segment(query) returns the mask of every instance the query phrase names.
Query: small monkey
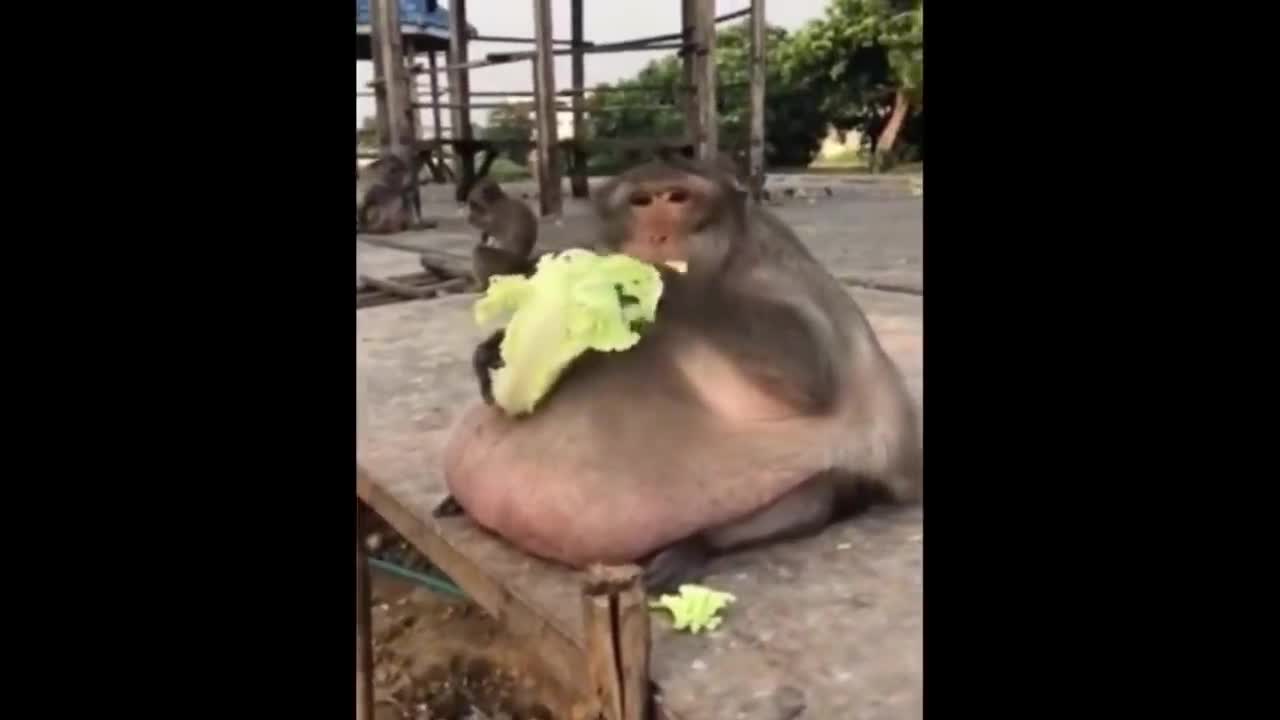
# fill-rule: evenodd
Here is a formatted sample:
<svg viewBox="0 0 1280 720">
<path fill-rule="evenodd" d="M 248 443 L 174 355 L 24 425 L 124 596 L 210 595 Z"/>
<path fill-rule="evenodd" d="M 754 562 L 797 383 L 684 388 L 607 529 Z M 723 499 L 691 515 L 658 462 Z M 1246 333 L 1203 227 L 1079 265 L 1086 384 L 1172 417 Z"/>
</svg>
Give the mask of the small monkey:
<svg viewBox="0 0 1280 720">
<path fill-rule="evenodd" d="M 904 381 L 853 298 L 778 218 L 749 200 L 740 183 L 717 162 L 701 163 L 671 156 L 630 170 L 601 187 L 594 203 L 603 225 L 598 249 L 627 254 L 654 264 L 665 282 L 656 319 L 637 345 L 623 353 L 587 353 L 579 358 L 532 415 L 511 419 L 489 404 L 488 373 L 496 363 L 500 332 L 478 347 L 473 360 L 484 400 L 462 415 L 446 445 L 443 471 L 450 493 L 439 513 L 461 512 L 530 553 L 578 567 L 593 563 L 644 562 L 648 588 L 660 592 L 701 576 L 704 563 L 715 554 L 814 533 L 874 500 L 914 501 L 922 496 L 922 450 L 915 408 Z M 688 263 L 683 274 L 667 267 L 670 260 Z"/>
<path fill-rule="evenodd" d="M 524 203 L 508 196 L 496 182 L 489 178 L 482 178 L 468 194 L 468 223 L 482 231 L 480 241 L 473 251 L 473 271 L 480 290 L 486 289 L 490 276 L 504 274 L 526 274 L 533 271 L 531 255 L 537 239 L 538 223 L 533 211 Z"/>
<path fill-rule="evenodd" d="M 357 232 L 376 234 L 387 234 L 400 232 L 422 226 L 417 216 L 415 192 L 411 179 L 411 169 L 406 159 L 394 154 L 388 154 L 373 162 L 357 174 L 356 200 L 357 210 Z"/>
</svg>

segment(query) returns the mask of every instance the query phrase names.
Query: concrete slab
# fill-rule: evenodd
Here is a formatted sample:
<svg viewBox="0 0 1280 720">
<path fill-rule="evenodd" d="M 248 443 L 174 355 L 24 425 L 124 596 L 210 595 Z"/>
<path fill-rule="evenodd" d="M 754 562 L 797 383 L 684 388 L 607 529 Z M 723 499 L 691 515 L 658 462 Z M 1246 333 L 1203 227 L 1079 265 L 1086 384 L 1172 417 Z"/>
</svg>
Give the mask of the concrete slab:
<svg viewBox="0 0 1280 720">
<path fill-rule="evenodd" d="M 720 558 L 706 582 L 740 597 L 724 626 L 710 635 L 694 637 L 672 633 L 661 615 L 655 615 L 652 676 L 662 689 L 664 701 L 679 717 L 741 719 L 782 717 L 778 708 L 801 702 L 808 709 L 806 717 L 911 718 L 922 717 L 922 512 L 913 509 L 877 512 L 833 526 L 817 537 Z M 366 382 L 365 433 L 361 439 L 362 461 L 376 474 L 413 486 L 414 504 L 424 513 L 445 494 L 438 470 L 438 450 L 456 413 L 476 396 L 469 354 L 482 335 L 469 316 L 474 294 L 426 302 L 402 303 L 359 312 L 359 364 Z M 573 637 L 581 625 L 576 576 L 525 556 L 477 531 L 467 540 L 513 591 L 545 611 L 555 627 Z M 922 396 L 922 301 L 918 296 L 854 290 L 886 347 L 907 374 L 917 399 Z"/>
</svg>

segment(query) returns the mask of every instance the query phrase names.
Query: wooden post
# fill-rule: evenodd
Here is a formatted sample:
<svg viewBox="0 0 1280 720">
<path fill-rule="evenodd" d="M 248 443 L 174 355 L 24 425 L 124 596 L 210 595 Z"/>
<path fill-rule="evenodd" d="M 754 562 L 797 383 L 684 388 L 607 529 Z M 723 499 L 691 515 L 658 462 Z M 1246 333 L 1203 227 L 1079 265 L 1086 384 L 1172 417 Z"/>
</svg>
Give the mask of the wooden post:
<svg viewBox="0 0 1280 720">
<path fill-rule="evenodd" d="M 617 666 L 613 628 L 614 621 L 610 599 L 607 589 L 599 589 L 588 587 L 583 596 L 583 611 L 587 688 L 588 695 L 598 703 L 602 716 L 608 720 L 623 720 L 622 709 L 622 688 Z"/>
<path fill-rule="evenodd" d="M 715 160 L 718 150 L 718 129 L 716 105 L 715 24 L 715 0 L 695 0 L 695 41 L 697 45 L 694 65 L 695 83 L 697 94 L 698 131 L 697 154 L 700 159 L 710 162 Z"/>
<path fill-rule="evenodd" d="M 372 23 L 371 32 L 372 52 L 376 76 L 375 95 L 384 107 L 388 137 L 382 138 L 383 150 L 404 157 L 412 143 L 412 131 L 410 125 L 410 106 L 408 98 L 399 19 L 399 8 L 397 0 L 374 0 L 371 4 Z"/>
<path fill-rule="evenodd" d="M 380 152 L 385 153 L 392 143 L 391 123 L 388 110 L 387 84 L 384 82 L 386 75 L 383 49 L 386 44 L 385 38 L 386 30 L 383 15 L 384 6 L 375 0 L 370 3 L 371 25 L 370 41 L 371 47 L 371 58 L 374 70 L 373 95 L 375 100 L 377 141 Z M 398 6 L 395 10 L 398 15 Z"/>
<path fill-rule="evenodd" d="M 430 164 L 433 179 L 438 183 L 446 182 L 443 170 L 443 157 L 442 146 L 439 142 L 443 136 L 440 96 L 438 85 L 436 52 L 434 49 L 428 51 L 429 81 L 433 128 L 432 138 L 437 142 L 430 150 L 430 156 L 433 160 Z"/>
<path fill-rule="evenodd" d="M 450 96 L 452 137 L 458 141 L 472 140 L 472 129 L 470 115 L 469 71 L 461 66 L 468 61 L 468 34 L 466 16 L 466 0 L 451 0 L 449 11 L 450 44 L 449 49 L 449 92 Z M 463 202 L 475 179 L 474 156 L 473 149 L 463 144 L 455 143 L 453 147 L 455 175 L 457 186 L 455 195 L 457 202 Z"/>
<path fill-rule="evenodd" d="M 357 532 L 356 551 L 356 695 L 357 702 L 356 713 L 357 720 L 373 720 L 373 674 L 372 631 L 369 569 L 364 545 Z"/>
<path fill-rule="evenodd" d="M 435 49 L 428 52 L 428 60 L 430 88 L 432 100 L 432 112 L 433 128 L 434 132 L 433 139 L 438 140 L 442 138 L 442 122 L 440 110 L 440 96 L 438 86 L 436 53 Z"/>
<path fill-rule="evenodd" d="M 682 71 L 682 92 L 680 97 L 681 105 L 684 110 L 686 139 L 689 144 L 697 146 L 699 135 L 699 117 L 697 109 L 697 96 L 693 90 L 695 86 L 695 50 L 686 49 L 681 51 Z M 696 36 L 695 28 L 696 24 L 695 0 L 681 0 L 682 24 L 682 40 L 686 44 L 695 42 Z"/>
<path fill-rule="evenodd" d="M 749 171 L 751 196 L 758 203 L 762 197 L 764 182 L 764 152 L 765 138 L 764 105 L 766 90 L 766 39 L 765 0 L 752 0 L 750 22 L 751 35 L 750 58 L 750 110 Z"/>
<path fill-rule="evenodd" d="M 650 707 L 649 651 L 650 645 L 649 615 L 641 570 L 634 566 L 615 567 L 596 565 L 589 568 L 583 589 L 584 648 L 586 657 L 588 694 L 598 706 L 600 714 L 608 720 L 647 720 Z"/>
<path fill-rule="evenodd" d="M 415 224 L 421 223 L 422 217 L 421 186 L 419 182 L 421 171 L 421 164 L 419 160 L 419 151 L 421 136 L 421 116 L 417 106 L 417 77 L 408 70 L 415 65 L 415 52 L 411 43 L 405 47 L 402 67 L 409 121 L 408 132 L 409 143 L 404 157 L 409 160 L 409 174 L 412 205 Z"/>
<path fill-rule="evenodd" d="M 650 633 L 648 600 L 637 569 L 636 573 L 627 580 L 627 584 L 617 592 L 618 655 L 620 659 L 624 710 L 624 720 L 648 720 L 650 705 Z"/>
<path fill-rule="evenodd" d="M 537 162 L 540 210 L 542 216 L 559 215 L 562 210 L 562 204 L 558 156 L 557 125 L 552 40 L 552 21 L 550 0 L 533 0 L 536 47 L 534 62 L 534 82 L 537 128 Z"/>
<path fill-rule="evenodd" d="M 583 0 L 571 0 L 572 46 L 574 50 L 572 57 L 572 84 L 574 92 L 572 101 L 573 111 L 573 137 L 574 141 L 573 160 L 574 171 L 571 177 L 571 193 L 574 198 L 584 198 L 588 197 L 587 160 L 583 145 L 586 133 L 584 118 L 585 100 L 584 95 L 585 73 L 584 55 L 581 50 L 584 45 L 584 31 Z"/>
<path fill-rule="evenodd" d="M 409 71 L 416 63 L 416 52 L 412 45 L 408 45 L 405 50 L 404 60 L 406 89 L 410 110 L 409 114 L 412 136 L 415 143 L 423 138 L 421 115 L 418 105 L 418 86 L 416 76 Z"/>
</svg>

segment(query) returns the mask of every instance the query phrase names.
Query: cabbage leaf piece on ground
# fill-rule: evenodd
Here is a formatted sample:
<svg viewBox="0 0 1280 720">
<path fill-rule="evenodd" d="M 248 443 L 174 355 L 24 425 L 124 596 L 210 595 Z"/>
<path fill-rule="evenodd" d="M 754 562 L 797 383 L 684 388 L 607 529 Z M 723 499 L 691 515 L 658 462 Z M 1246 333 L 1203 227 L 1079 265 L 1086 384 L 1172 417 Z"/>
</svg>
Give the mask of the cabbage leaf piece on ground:
<svg viewBox="0 0 1280 720">
<path fill-rule="evenodd" d="M 682 630 L 695 634 L 716 629 L 722 622 L 721 611 L 738 599 L 733 594 L 714 590 L 704 586 L 693 584 L 680 585 L 678 595 L 662 595 L 659 599 L 650 601 L 650 609 L 666 609 L 672 614 L 673 629 L 678 631 Z"/>
<path fill-rule="evenodd" d="M 474 307 L 476 322 L 484 326 L 500 319 L 508 319 L 500 350 L 503 366 L 493 372 L 493 394 L 496 404 L 511 416 L 531 413 L 571 362 L 587 350 L 618 352 L 632 348 L 640 339 L 640 329 L 654 319 L 662 288 L 661 276 L 653 266 L 625 255 L 599 255 L 583 249 L 573 249 L 543 256 L 529 279 L 518 275 L 492 277 L 487 291 Z"/>
</svg>

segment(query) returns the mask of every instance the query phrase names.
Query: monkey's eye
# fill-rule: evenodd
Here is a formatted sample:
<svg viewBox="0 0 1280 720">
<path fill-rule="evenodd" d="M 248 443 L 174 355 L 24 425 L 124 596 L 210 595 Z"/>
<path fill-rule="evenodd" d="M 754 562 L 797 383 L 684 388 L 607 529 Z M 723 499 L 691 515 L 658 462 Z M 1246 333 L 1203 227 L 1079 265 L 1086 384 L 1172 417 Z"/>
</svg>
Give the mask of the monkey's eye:
<svg viewBox="0 0 1280 720">
<path fill-rule="evenodd" d="M 689 199 L 688 192 L 683 189 L 674 189 L 669 192 L 668 197 L 669 202 L 677 204 L 683 203 Z"/>
<path fill-rule="evenodd" d="M 629 204 L 633 206 L 648 206 L 652 201 L 652 196 L 648 193 L 643 191 L 639 191 L 631 194 L 628 199 Z"/>
</svg>

